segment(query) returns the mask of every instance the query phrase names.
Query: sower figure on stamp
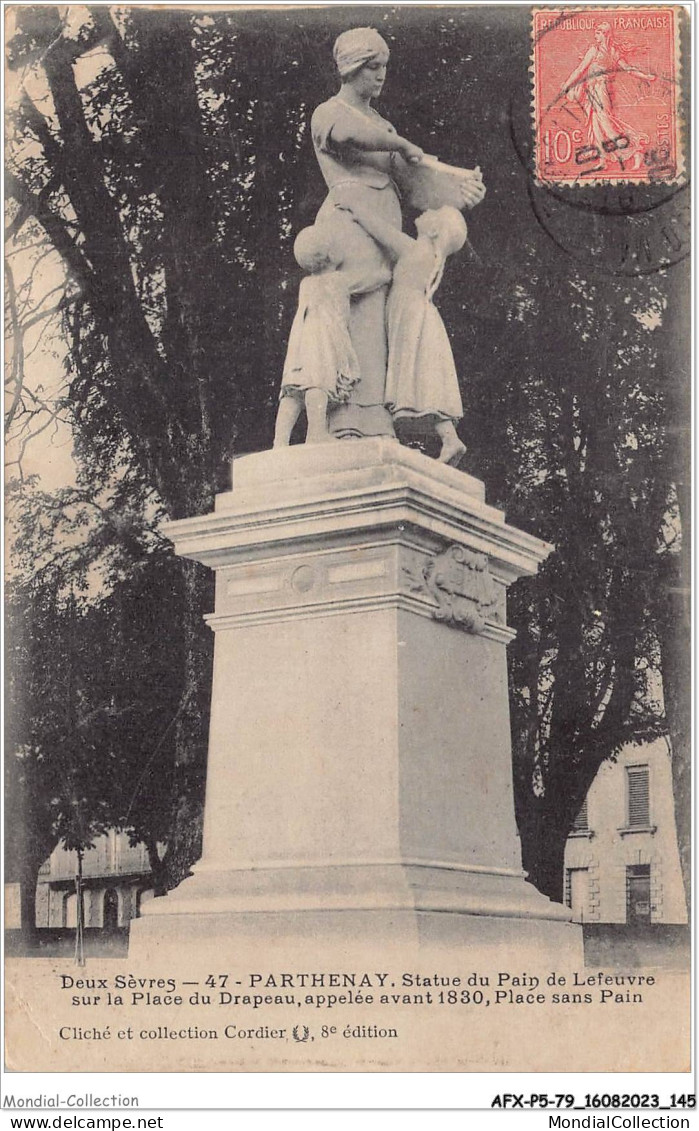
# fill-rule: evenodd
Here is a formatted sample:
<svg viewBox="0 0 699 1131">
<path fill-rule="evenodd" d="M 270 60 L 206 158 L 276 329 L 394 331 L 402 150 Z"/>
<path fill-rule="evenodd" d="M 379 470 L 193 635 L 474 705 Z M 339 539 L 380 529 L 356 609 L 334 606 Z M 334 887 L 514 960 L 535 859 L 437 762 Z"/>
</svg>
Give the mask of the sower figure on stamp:
<svg viewBox="0 0 699 1131">
<path fill-rule="evenodd" d="M 624 49 L 614 38 L 611 25 L 607 21 L 597 24 L 594 41 L 579 64 L 568 77 L 561 91 L 567 100 L 580 106 L 586 118 L 588 146 L 596 150 L 599 161 L 616 160 L 622 165 L 632 159 L 634 169 L 640 168 L 646 139 L 620 118 L 614 107 L 613 94 L 613 83 L 620 70 L 647 82 L 654 82 L 658 76 L 644 72 L 627 61 Z"/>
<path fill-rule="evenodd" d="M 447 257 L 463 247 L 467 236 L 466 224 L 459 210 L 449 206 L 425 211 L 416 220 L 417 240 L 401 232 L 350 200 L 350 195 L 337 188 L 338 207 L 346 208 L 362 227 L 378 241 L 395 261 L 392 284 L 387 305 L 388 359 L 385 400 L 394 420 L 407 419 L 420 422 L 426 432 L 435 430 L 441 441 L 440 461 L 457 466 L 467 449 L 456 433 L 456 423 L 464 414 L 452 352 L 443 322 L 431 299 L 441 281 Z"/>
<path fill-rule="evenodd" d="M 376 283 L 376 269 L 389 265 L 384 249 L 360 226 L 335 207 L 337 190 L 342 187 L 343 197 L 399 232 L 403 221 L 397 181 L 404 199 L 417 207 L 426 207 L 411 199 L 411 178 L 419 169 L 424 179 L 430 175 L 422 150 L 397 133 L 371 106 L 372 99 L 379 95 L 385 81 L 389 52 L 384 39 L 373 28 L 355 28 L 341 34 L 334 45 L 334 56 L 341 79 L 340 92 L 314 110 L 311 125 L 314 148 L 329 194 L 318 215 L 318 221 L 327 221 L 335 227 L 346 265 L 358 274 L 350 308 L 350 333 L 359 363 L 360 379 L 352 390 L 348 401 L 332 413 L 331 429 L 335 435 L 355 436 L 392 433 L 391 419 L 384 407 L 387 354 L 385 315 L 387 287 Z M 479 170 L 451 170 L 459 175 L 450 186 L 460 207 L 474 207 L 486 193 Z M 448 202 L 437 197 L 432 203 L 439 204 Z"/>
</svg>

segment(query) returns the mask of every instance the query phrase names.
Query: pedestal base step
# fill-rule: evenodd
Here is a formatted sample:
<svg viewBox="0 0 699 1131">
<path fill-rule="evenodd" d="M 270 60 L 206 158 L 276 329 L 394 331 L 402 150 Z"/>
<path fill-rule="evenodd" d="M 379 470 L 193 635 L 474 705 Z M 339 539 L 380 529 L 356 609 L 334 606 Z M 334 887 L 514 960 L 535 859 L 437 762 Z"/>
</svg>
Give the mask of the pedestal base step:
<svg viewBox="0 0 699 1131">
<path fill-rule="evenodd" d="M 417 962 L 457 971 L 466 967 L 487 971 L 526 968 L 571 969 L 584 964 L 581 926 L 566 921 L 473 914 L 393 909 L 381 911 L 373 910 L 239 913 L 233 912 L 151 915 L 132 922 L 129 961 L 163 969 L 166 964 L 245 970 L 280 969 L 354 970 L 366 964 L 367 969 L 386 969 L 386 962 L 394 962 L 400 971 Z"/>
</svg>

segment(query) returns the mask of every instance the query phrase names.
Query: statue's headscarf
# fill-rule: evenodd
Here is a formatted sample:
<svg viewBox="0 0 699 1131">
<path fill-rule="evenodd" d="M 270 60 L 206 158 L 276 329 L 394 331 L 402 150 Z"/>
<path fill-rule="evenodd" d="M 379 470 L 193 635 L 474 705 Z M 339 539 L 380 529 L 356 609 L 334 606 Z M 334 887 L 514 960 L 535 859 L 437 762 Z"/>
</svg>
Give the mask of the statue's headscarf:
<svg viewBox="0 0 699 1131">
<path fill-rule="evenodd" d="M 352 28 L 340 34 L 334 45 L 333 54 L 341 78 L 345 79 L 358 70 L 374 57 L 381 54 L 389 55 L 389 49 L 385 41 L 377 31 L 370 27 Z"/>
</svg>

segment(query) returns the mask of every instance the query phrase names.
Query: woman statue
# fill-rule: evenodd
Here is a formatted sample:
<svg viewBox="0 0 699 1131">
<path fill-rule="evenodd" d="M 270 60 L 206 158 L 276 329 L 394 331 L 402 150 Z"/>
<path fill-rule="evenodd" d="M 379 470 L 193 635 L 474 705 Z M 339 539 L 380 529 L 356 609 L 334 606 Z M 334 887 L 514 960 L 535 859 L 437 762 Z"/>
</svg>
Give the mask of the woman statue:
<svg viewBox="0 0 699 1131">
<path fill-rule="evenodd" d="M 360 377 L 347 403 L 337 405 L 331 410 L 330 429 L 337 436 L 393 435 L 392 419 L 384 404 L 387 361 L 387 337 L 385 325 L 385 304 L 392 271 L 386 253 L 350 215 L 337 209 L 332 190 L 342 184 L 345 200 L 349 191 L 359 211 L 367 211 L 400 230 L 403 222 L 397 180 L 404 191 L 410 180 L 410 170 L 423 162 L 423 151 L 403 137 L 370 104 L 380 94 L 385 80 L 389 54 L 387 44 L 374 28 L 355 28 L 342 33 L 335 42 L 333 54 L 342 83 L 339 92 L 315 110 L 310 124 L 315 152 L 329 192 L 316 220 L 332 224 L 343 253 L 343 262 L 355 275 L 350 311 L 350 334 L 359 364 Z M 459 182 L 460 204 L 471 207 L 481 200 L 485 192 L 479 172 L 465 174 Z"/>
</svg>

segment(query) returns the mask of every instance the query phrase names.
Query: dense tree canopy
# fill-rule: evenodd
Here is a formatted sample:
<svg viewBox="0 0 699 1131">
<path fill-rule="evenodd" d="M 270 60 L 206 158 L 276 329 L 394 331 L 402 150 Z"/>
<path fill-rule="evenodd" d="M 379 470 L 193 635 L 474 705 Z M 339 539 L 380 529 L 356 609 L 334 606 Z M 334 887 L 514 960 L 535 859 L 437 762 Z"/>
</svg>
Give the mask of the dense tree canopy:
<svg viewBox="0 0 699 1131">
<path fill-rule="evenodd" d="M 684 585 L 681 530 L 686 530 L 686 354 L 686 274 L 681 264 L 634 276 L 592 268 L 556 244 L 533 216 L 527 151 L 529 34 L 527 10 L 505 7 L 415 9 L 408 6 L 370 10 L 394 55 L 380 110 L 408 137 L 446 162 L 481 167 L 489 194 L 470 219 L 470 247 L 447 271 L 439 300 L 462 380 L 470 471 L 485 480 L 490 501 L 505 508 L 510 521 L 556 544 L 540 577 L 514 587 L 509 618 L 520 633 L 510 655 L 517 808 L 526 866 L 540 889 L 560 898 L 565 835 L 601 762 L 627 743 L 672 728 L 679 776 L 683 765 L 683 656 L 676 597 Z M 61 403 L 75 431 L 82 489 L 94 498 L 114 483 L 137 483 L 171 519 L 211 509 L 214 493 L 226 486 L 231 455 L 270 446 L 277 389 L 296 293 L 292 238 L 313 217 L 325 194 L 308 135 L 310 112 L 336 88 L 331 49 L 336 34 L 358 22 L 356 9 L 193 11 L 104 7 L 18 8 L 9 59 L 20 84 L 9 151 L 10 237 L 46 240 L 61 254 L 68 276 L 61 310 L 69 349 L 68 385 Z M 173 797 L 168 876 L 175 883 L 196 855 L 205 761 L 211 647 L 200 617 L 210 606 L 210 583 L 198 566 L 174 563 L 160 547 L 143 568 L 159 593 L 158 571 L 171 580 L 171 611 L 160 621 L 164 649 L 178 656 L 176 693 L 149 698 L 164 724 L 172 717 Z M 133 630 L 132 609 L 148 610 L 150 597 L 137 572 L 103 588 L 111 634 L 95 645 L 95 660 L 114 689 L 117 724 L 104 731 L 102 744 L 137 762 L 158 745 L 158 725 L 127 709 L 138 697 L 137 681 L 119 670 L 119 643 Z M 148 815 L 135 832 L 147 838 Z"/>
<path fill-rule="evenodd" d="M 118 490 L 99 502 L 84 490 L 68 489 L 50 495 L 26 484 L 13 534 L 17 564 L 8 588 L 7 719 L 5 772 L 7 875 L 22 884 L 26 912 L 32 905 L 39 866 L 61 840 L 68 848 L 88 851 L 97 835 L 114 826 L 127 830 L 132 841 L 146 844 L 156 887 L 164 884 L 161 845 L 166 842 L 179 799 L 175 760 L 175 728 L 184 706 L 182 670 L 184 643 L 180 629 L 182 573 L 161 540 L 154 537 L 139 508 L 136 484 L 121 481 Z M 34 916 L 25 912 L 22 923 L 30 935 Z"/>
</svg>

